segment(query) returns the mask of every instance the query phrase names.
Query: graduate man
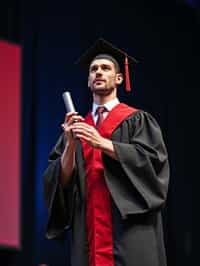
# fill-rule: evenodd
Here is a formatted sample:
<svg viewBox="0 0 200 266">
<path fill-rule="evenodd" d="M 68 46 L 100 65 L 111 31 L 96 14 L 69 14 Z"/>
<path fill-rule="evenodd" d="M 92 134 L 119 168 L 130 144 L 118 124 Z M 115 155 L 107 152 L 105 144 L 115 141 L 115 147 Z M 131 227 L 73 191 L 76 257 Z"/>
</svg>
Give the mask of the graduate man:
<svg viewBox="0 0 200 266">
<path fill-rule="evenodd" d="M 99 39 L 80 59 L 79 63 L 88 69 L 88 85 L 93 96 L 93 104 L 92 109 L 85 118 L 74 112 L 67 113 L 62 127 L 64 131 L 49 156 L 49 164 L 44 174 L 44 192 L 49 214 L 46 234 L 49 239 L 57 239 L 63 236 L 65 230 L 72 229 L 72 253 L 71 260 L 72 266 L 166 266 L 166 260 L 162 224 L 162 217 L 161 213 L 166 201 L 169 179 L 169 171 L 168 156 L 160 128 L 154 118 L 148 113 L 120 103 L 117 97 L 117 89 L 125 76 L 126 90 L 130 89 L 128 70 L 128 62 L 136 64 L 136 60 L 103 39 Z M 122 75 L 124 64 L 125 60 L 125 71 Z"/>
</svg>

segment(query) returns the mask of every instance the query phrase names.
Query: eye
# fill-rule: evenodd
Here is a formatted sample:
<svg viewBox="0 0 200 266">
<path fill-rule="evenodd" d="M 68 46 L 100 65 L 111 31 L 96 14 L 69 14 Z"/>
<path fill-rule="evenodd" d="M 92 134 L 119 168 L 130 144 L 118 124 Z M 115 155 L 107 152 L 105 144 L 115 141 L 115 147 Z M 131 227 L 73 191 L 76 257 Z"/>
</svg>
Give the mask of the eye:
<svg viewBox="0 0 200 266">
<path fill-rule="evenodd" d="M 93 66 L 90 68 L 90 72 L 94 72 L 97 71 L 97 66 Z"/>
<path fill-rule="evenodd" d="M 105 71 L 107 71 L 111 70 L 111 67 L 108 65 L 102 65 L 102 69 Z"/>
</svg>

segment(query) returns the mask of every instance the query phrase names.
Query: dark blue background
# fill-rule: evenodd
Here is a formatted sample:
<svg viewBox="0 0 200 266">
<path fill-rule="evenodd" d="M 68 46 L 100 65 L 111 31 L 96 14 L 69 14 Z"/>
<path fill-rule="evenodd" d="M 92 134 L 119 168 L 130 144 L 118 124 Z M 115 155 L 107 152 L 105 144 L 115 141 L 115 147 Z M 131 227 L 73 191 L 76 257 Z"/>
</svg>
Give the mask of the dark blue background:
<svg viewBox="0 0 200 266">
<path fill-rule="evenodd" d="M 100 36 L 108 40 L 137 58 L 141 62 L 131 72 L 131 78 L 133 89 L 131 94 L 126 95 L 121 87 L 119 91 L 119 98 L 129 104 L 146 110 L 155 116 L 161 126 L 169 152 L 171 168 L 171 176 L 170 187 L 167 205 L 164 214 L 165 238 L 169 266 L 176 266 L 193 265 L 198 257 L 199 230 L 198 207 L 198 189 L 199 183 L 198 174 L 198 120 L 199 61 L 200 57 L 199 48 L 199 12 L 197 0 L 191 6 L 187 4 L 191 1 L 129 1 L 125 0 L 97 1 L 28 1 L 20 1 L 16 0 L 2 4 L 0 33 L 1 37 L 21 44 L 23 49 L 22 88 L 22 161 L 21 168 L 22 176 L 21 180 L 22 192 L 21 226 L 22 250 L 0 250 L 0 265 L 4 266 L 9 265 L 37 265 L 44 262 L 50 266 L 60 266 L 69 265 L 70 236 L 67 232 L 64 245 L 51 241 L 46 240 L 44 236 L 47 219 L 47 212 L 44 206 L 42 186 L 42 175 L 47 165 L 47 158 L 61 131 L 60 125 L 65 117 L 65 110 L 62 98 L 62 92 L 66 89 L 71 91 L 77 110 L 84 115 L 90 106 L 91 100 L 87 87 L 87 77 L 74 64 L 78 57 Z"/>
</svg>

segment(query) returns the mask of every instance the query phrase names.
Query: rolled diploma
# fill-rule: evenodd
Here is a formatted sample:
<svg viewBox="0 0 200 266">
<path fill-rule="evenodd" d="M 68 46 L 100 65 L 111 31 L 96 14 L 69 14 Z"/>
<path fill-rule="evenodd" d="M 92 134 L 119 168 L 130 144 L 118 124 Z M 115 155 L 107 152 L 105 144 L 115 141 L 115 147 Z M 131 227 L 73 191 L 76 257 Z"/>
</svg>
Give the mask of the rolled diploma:
<svg viewBox="0 0 200 266">
<path fill-rule="evenodd" d="M 64 102 L 67 112 L 76 112 L 75 109 L 71 96 L 70 92 L 68 91 L 67 91 L 62 94 Z M 77 138 L 75 134 L 75 133 L 72 132 L 72 134 L 73 138 Z"/>
<path fill-rule="evenodd" d="M 72 100 L 70 92 L 67 91 L 63 93 L 63 98 L 64 102 L 67 112 L 75 112 L 75 108 Z"/>
</svg>

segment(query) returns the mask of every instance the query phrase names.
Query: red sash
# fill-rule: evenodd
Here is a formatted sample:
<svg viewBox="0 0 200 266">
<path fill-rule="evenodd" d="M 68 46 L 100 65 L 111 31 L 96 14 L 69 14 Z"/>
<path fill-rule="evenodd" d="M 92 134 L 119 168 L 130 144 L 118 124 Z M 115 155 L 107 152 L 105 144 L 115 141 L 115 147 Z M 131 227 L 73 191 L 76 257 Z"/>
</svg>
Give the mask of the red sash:
<svg viewBox="0 0 200 266">
<path fill-rule="evenodd" d="M 113 246 L 112 231 L 112 218 L 110 197 L 110 193 L 105 182 L 103 166 L 101 155 L 101 150 L 90 147 L 86 142 L 82 140 L 83 153 L 85 161 L 86 177 L 86 195 L 87 207 L 86 212 L 87 226 L 89 249 L 89 266 L 114 266 Z M 136 109 L 120 103 L 111 110 L 98 129 L 99 133 L 105 138 L 110 139 L 113 132 L 127 117 L 137 111 Z M 85 122 L 90 125 L 95 127 L 91 112 L 85 117 Z"/>
</svg>

